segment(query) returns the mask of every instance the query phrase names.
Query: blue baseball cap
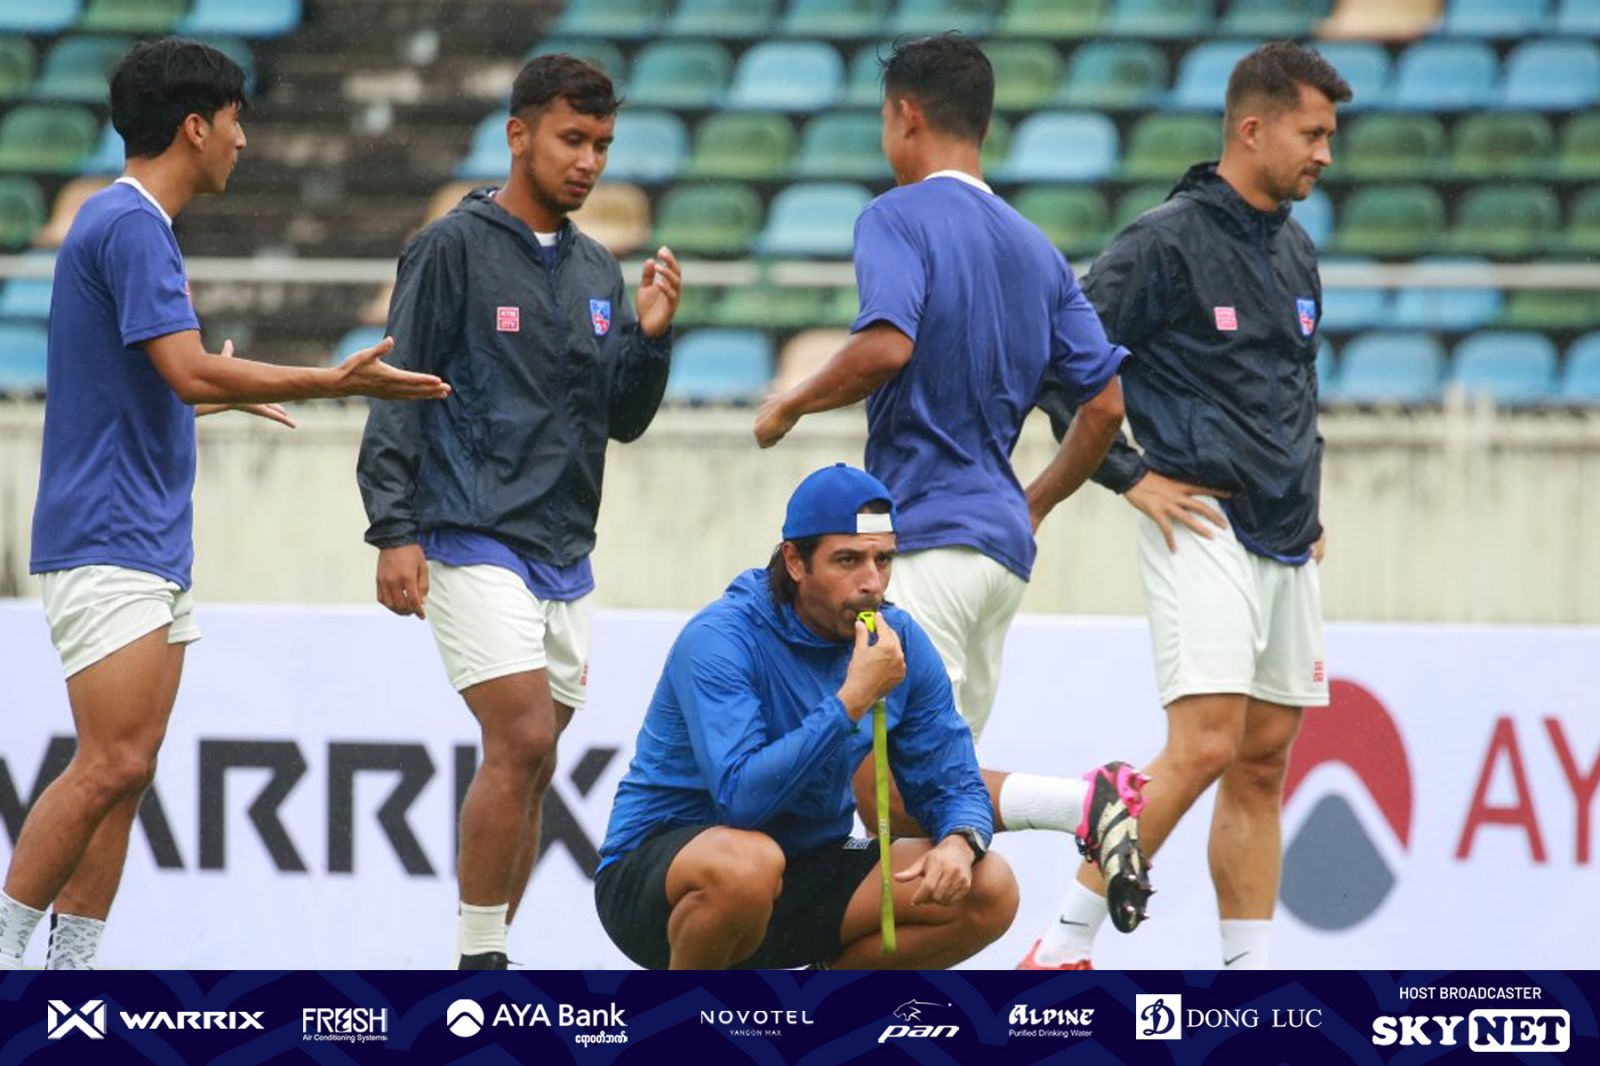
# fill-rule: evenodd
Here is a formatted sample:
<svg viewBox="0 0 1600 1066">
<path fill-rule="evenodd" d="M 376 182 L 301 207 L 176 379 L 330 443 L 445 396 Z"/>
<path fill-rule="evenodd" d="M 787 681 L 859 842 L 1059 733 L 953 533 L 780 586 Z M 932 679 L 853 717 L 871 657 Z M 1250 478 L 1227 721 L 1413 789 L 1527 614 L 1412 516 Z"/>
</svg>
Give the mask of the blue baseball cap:
<svg viewBox="0 0 1600 1066">
<path fill-rule="evenodd" d="M 894 533 L 897 513 L 890 491 L 883 483 L 863 470 L 840 463 L 814 471 L 800 483 L 789 500 L 782 534 L 785 541 L 829 534 Z M 874 501 L 882 501 L 890 505 L 888 514 L 860 514 L 862 507 Z"/>
</svg>

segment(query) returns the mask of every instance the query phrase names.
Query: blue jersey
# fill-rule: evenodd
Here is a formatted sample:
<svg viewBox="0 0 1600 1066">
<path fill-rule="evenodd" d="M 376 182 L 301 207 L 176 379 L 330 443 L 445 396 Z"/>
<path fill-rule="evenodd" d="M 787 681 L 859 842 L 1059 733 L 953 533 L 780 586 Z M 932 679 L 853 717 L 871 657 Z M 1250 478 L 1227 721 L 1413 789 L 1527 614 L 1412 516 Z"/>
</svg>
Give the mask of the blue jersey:
<svg viewBox="0 0 1600 1066">
<path fill-rule="evenodd" d="M 1117 372 L 1128 351 L 1111 344 L 1067 263 L 1041 231 L 976 180 L 941 175 L 887 192 L 865 208 L 855 228 L 855 263 L 861 310 L 852 328 L 858 331 L 878 322 L 888 322 L 915 342 L 910 360 L 898 374 L 869 397 L 865 467 L 892 489 L 898 509 L 897 540 L 901 551 L 960 545 L 974 548 L 1027 580 L 1036 554 L 1025 496 L 1009 461 L 1025 419 L 1038 398 L 1048 369 L 1083 403 L 1098 394 Z"/>
<path fill-rule="evenodd" d="M 196 463 L 195 412 L 169 387 L 140 345 L 153 338 L 198 327 L 180 250 L 165 213 L 138 188 L 120 181 L 85 201 L 57 255 L 49 323 L 47 391 L 40 484 L 34 518 L 30 572 L 41 573 L 94 564 L 115 565 L 148 572 L 189 588 L 192 563 L 192 494 Z"/>
<path fill-rule="evenodd" d="M 454 566 L 493 565 L 508 570 L 517 576 L 532 595 L 543 602 L 573 602 L 592 592 L 595 586 L 590 556 L 586 555 L 573 564 L 562 566 L 519 553 L 493 535 L 472 530 L 447 527 L 422 531 L 418 540 L 428 560 Z"/>
</svg>

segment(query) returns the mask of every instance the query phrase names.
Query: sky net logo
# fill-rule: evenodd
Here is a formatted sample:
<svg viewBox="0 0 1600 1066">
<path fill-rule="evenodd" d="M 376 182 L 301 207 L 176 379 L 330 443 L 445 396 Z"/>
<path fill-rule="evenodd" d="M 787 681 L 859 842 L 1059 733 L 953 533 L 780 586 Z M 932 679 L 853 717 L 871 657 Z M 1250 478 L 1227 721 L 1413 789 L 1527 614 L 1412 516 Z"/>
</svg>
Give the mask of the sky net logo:
<svg viewBox="0 0 1600 1066">
<path fill-rule="evenodd" d="M 1281 899 L 1293 916 L 1315 928 L 1332 931 L 1348 929 L 1370 918 L 1392 891 L 1399 877 L 1392 860 L 1409 850 L 1414 798 L 1409 763 L 1400 733 L 1385 707 L 1369 690 L 1351 681 L 1333 680 L 1330 687 L 1330 708 L 1306 712 L 1291 755 L 1284 786 L 1284 804 L 1287 811 L 1303 785 L 1308 786 L 1299 803 L 1312 805 L 1285 848 Z M 1331 764 L 1344 772 L 1312 773 Z"/>
</svg>

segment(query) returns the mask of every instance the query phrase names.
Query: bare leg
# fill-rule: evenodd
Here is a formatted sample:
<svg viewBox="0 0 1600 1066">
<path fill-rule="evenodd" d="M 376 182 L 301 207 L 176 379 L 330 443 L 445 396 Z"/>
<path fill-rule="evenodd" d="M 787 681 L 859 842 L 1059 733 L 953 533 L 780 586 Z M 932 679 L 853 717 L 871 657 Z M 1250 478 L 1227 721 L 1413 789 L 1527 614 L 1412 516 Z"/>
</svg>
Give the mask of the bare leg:
<svg viewBox="0 0 1600 1066">
<path fill-rule="evenodd" d="M 1280 880 L 1282 855 L 1280 820 L 1283 782 L 1289 753 L 1302 716 L 1299 709 L 1250 700 L 1244 734 L 1236 760 L 1221 776 L 1210 832 L 1208 856 L 1221 918 L 1263 920 L 1272 918 Z"/>
<path fill-rule="evenodd" d="M 554 746 L 539 770 L 526 819 L 514 869 L 507 918 L 508 926 L 517 912 L 539 855 L 542 820 L 542 799 L 552 780 L 558 764 L 558 750 Z M 556 721 L 557 742 L 571 720 L 573 708 L 558 702 L 553 702 Z"/>
<path fill-rule="evenodd" d="M 668 870 L 664 889 L 672 909 L 668 924 L 671 969 L 724 969 L 754 955 L 764 938 L 775 900 L 780 893 L 786 861 L 781 849 L 771 837 L 759 832 L 717 827 L 700 833 L 676 854 Z"/>
</svg>

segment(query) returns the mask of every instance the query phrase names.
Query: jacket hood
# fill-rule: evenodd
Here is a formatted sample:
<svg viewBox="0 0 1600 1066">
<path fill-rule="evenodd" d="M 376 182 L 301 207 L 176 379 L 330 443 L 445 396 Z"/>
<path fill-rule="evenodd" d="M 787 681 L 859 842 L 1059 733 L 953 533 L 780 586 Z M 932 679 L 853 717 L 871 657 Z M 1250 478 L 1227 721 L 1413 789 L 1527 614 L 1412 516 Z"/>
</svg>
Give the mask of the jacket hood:
<svg viewBox="0 0 1600 1066">
<path fill-rule="evenodd" d="M 472 190 L 451 209 L 451 213 L 464 213 L 508 231 L 535 244 L 537 240 L 532 229 L 527 223 L 508 212 L 495 201 L 493 194 L 500 190 L 498 186 L 484 186 Z M 576 231 L 570 220 L 564 217 L 557 231 L 557 249 L 563 249 L 569 244 Z"/>
<path fill-rule="evenodd" d="M 801 621 L 792 606 L 775 604 L 769 589 L 767 571 L 763 568 L 754 568 L 741 573 L 728 587 L 724 595 L 725 602 L 744 616 L 764 626 L 785 642 L 793 646 L 835 650 L 849 647 L 849 643 L 826 638 L 815 633 Z"/>
<path fill-rule="evenodd" d="M 1285 202 L 1274 212 L 1263 212 L 1246 202 L 1230 184 L 1217 173 L 1218 162 L 1206 162 L 1191 166 L 1169 195 L 1169 199 L 1183 195 L 1205 205 L 1218 215 L 1229 230 L 1243 237 L 1270 237 L 1276 234 L 1290 217 L 1291 205 Z"/>
</svg>

